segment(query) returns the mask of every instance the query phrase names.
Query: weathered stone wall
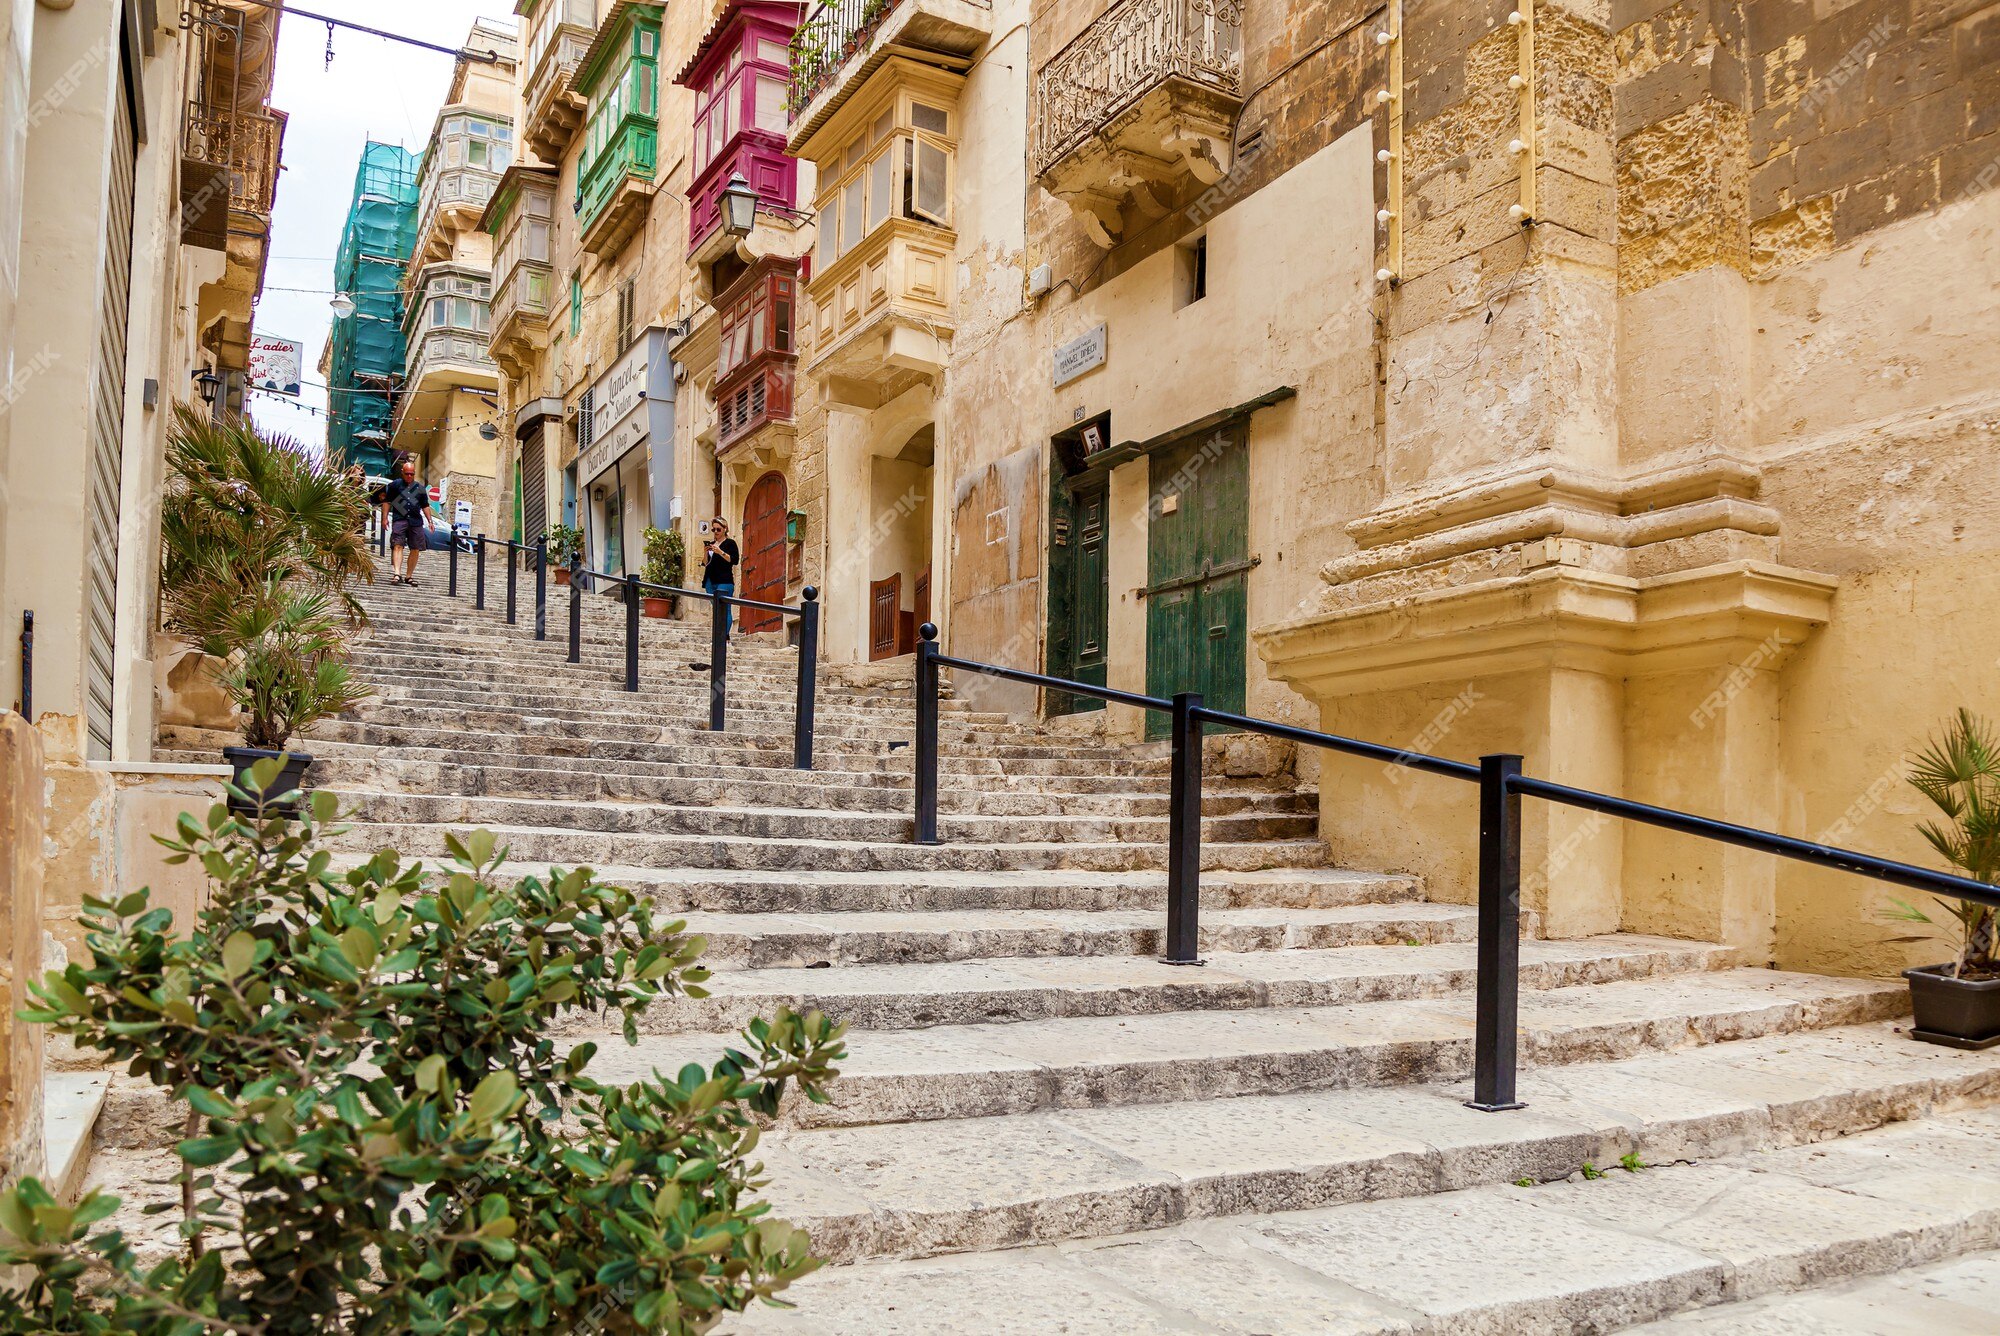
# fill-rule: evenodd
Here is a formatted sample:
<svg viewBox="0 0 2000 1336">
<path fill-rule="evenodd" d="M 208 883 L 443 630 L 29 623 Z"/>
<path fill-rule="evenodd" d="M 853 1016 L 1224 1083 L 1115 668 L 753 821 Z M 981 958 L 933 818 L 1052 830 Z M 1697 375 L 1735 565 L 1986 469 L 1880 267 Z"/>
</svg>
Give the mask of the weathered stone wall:
<svg viewBox="0 0 2000 1336">
<path fill-rule="evenodd" d="M 0 1182 L 41 1174 L 43 1157 L 41 1090 L 44 1051 L 40 1029 L 19 1018 L 19 1009 L 33 1004 L 26 985 L 40 978 L 42 955 L 43 820 L 44 780 L 38 731 L 17 713 L 0 712 Z"/>
</svg>

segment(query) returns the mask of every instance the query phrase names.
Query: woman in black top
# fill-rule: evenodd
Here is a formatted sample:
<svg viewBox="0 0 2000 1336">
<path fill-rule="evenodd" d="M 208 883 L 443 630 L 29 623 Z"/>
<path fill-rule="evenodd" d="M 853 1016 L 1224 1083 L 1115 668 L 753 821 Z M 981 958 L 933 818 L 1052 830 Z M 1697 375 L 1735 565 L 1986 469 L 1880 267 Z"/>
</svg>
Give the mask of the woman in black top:
<svg viewBox="0 0 2000 1336">
<path fill-rule="evenodd" d="M 718 517 L 712 521 L 710 534 L 704 543 L 706 558 L 702 585 L 708 593 L 733 597 L 736 585 L 736 567 L 741 559 L 739 546 L 730 536 L 726 521 Z M 733 629 L 733 606 L 726 603 L 722 606 L 725 636 Z"/>
</svg>

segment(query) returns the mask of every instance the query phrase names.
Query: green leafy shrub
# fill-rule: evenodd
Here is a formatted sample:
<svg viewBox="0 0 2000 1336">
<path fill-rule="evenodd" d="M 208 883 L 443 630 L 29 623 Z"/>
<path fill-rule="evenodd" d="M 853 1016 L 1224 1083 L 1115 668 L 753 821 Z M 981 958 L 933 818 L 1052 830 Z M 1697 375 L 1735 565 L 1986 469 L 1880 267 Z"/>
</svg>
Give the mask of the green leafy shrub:
<svg viewBox="0 0 2000 1336">
<path fill-rule="evenodd" d="M 702 939 L 653 918 L 647 901 L 577 868 L 505 884 L 496 875 L 505 855 L 488 831 L 449 841 L 450 868 L 436 874 L 387 850 L 340 876 L 316 843 L 337 805 L 322 792 L 301 821 L 182 816 L 168 861 L 199 861 L 217 886 L 193 933 L 181 938 L 144 892 L 87 907 L 89 962 L 48 974 L 27 1014 L 188 1101 L 191 1127 L 180 1145 L 183 1252 L 146 1266 L 118 1229 L 98 1229 L 118 1202 L 100 1191 L 66 1209 L 31 1179 L 0 1195 L 0 1222 L 16 1241 L 0 1263 L 21 1268 L 0 1295 L 0 1332 L 279 1333 L 700 1332 L 814 1269 L 806 1236 L 757 1204 L 759 1118 L 775 1113 L 789 1082 L 817 1101 L 843 1053 L 842 1030 L 817 1012 L 756 1021 L 718 1063 L 619 1087 L 586 1076 L 594 1045 L 560 1049 L 550 1031 L 567 1014 L 617 1012 L 632 1043 L 638 1014 L 659 997 L 703 995 Z"/>
<path fill-rule="evenodd" d="M 685 539 L 678 529 L 663 529 L 648 526 L 644 532 L 644 539 L 646 563 L 642 578 L 648 584 L 671 587 L 682 587 L 685 574 Z"/>
<path fill-rule="evenodd" d="M 560 524 L 554 524 L 545 529 L 546 549 L 549 560 L 558 566 L 575 566 L 582 553 L 583 535 L 581 528 Z"/>
<path fill-rule="evenodd" d="M 1946 820 L 1924 823 L 1919 829 L 1936 851 L 1966 877 L 1989 884 L 2000 884 L 2000 744 L 1986 721 L 1961 708 L 1946 729 L 1923 750 L 1913 765 L 1909 782 L 1937 807 Z M 1937 897 L 1947 923 L 1908 902 L 1897 901 L 1887 918 L 1922 924 L 1929 930 L 1925 935 L 1893 939 L 1905 943 L 1949 935 L 1958 949 L 1952 977 L 1968 979 L 2000 979 L 2000 911 L 1971 901 Z"/>
<path fill-rule="evenodd" d="M 345 591 L 350 581 L 372 579 L 373 566 L 363 531 L 367 499 L 336 470 L 313 459 L 300 443 L 279 435 L 264 435 L 245 419 L 217 421 L 185 404 L 176 406 L 166 445 L 166 484 L 162 500 L 161 590 L 166 628 L 195 645 L 219 636 L 243 604 L 274 582 L 326 592 L 356 624 L 364 620 L 360 604 Z"/>
<path fill-rule="evenodd" d="M 354 678 L 345 657 L 347 624 L 335 614 L 330 597 L 322 591 L 300 589 L 273 582 L 236 610 L 216 634 L 203 642 L 203 649 L 227 655 L 227 665 L 218 680 L 240 710 L 241 730 L 247 746 L 282 751 L 294 732 L 358 704 L 368 693 Z"/>
</svg>

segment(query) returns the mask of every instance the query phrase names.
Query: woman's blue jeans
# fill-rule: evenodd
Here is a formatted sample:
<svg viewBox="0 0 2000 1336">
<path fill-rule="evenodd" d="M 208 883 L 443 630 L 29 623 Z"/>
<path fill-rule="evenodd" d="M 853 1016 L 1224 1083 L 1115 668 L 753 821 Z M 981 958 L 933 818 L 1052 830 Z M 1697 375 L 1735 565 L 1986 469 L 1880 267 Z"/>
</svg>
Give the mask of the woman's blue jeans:
<svg viewBox="0 0 2000 1336">
<path fill-rule="evenodd" d="M 707 593 L 734 596 L 735 587 L 733 583 L 719 583 L 705 579 L 703 588 Z M 733 631 L 733 604 L 723 603 L 723 625 L 726 636 Z"/>
</svg>

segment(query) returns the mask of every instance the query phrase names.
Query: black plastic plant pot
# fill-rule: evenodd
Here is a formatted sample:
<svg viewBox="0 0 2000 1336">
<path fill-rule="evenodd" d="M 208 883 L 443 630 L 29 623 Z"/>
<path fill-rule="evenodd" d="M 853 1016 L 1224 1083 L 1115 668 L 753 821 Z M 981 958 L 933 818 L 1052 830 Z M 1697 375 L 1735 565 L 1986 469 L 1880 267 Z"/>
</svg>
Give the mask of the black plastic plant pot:
<svg viewBox="0 0 2000 1336">
<path fill-rule="evenodd" d="M 231 746 L 223 749 L 223 758 L 233 769 L 232 785 L 248 794 L 248 799 L 241 799 L 232 793 L 226 800 L 231 812 L 254 816 L 260 811 L 256 799 L 260 795 L 249 772 L 258 762 L 280 758 L 285 762 L 275 782 L 264 793 L 270 797 L 261 808 L 266 816 L 296 816 L 300 809 L 300 797 L 306 772 L 314 759 L 310 754 L 293 751 L 282 752 L 255 748 Z"/>
<path fill-rule="evenodd" d="M 1904 974 L 1910 985 L 1914 1021 L 1912 1036 L 1925 1041 L 1962 1049 L 1983 1049 L 2000 1044 L 2000 979 L 1970 980 L 1952 977 L 1950 964 L 1907 969 Z"/>
</svg>

